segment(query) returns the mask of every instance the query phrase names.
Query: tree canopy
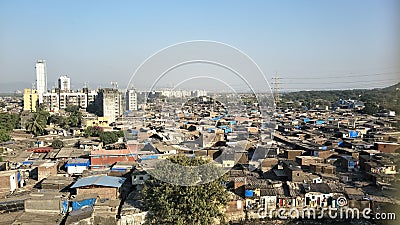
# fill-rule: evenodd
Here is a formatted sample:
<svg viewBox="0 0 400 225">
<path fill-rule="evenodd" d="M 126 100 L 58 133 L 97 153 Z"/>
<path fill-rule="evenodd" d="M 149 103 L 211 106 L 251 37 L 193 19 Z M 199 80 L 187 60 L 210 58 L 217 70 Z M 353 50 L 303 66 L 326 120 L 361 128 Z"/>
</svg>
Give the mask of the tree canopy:
<svg viewBox="0 0 400 225">
<path fill-rule="evenodd" d="M 45 133 L 45 129 L 46 127 L 47 121 L 50 115 L 49 114 L 47 111 L 40 110 L 40 111 L 33 113 L 32 117 L 27 120 L 26 126 L 26 130 L 34 134 L 35 136 L 42 135 Z"/>
<path fill-rule="evenodd" d="M 60 140 L 54 140 L 52 143 L 52 147 L 55 149 L 60 149 L 64 147 L 64 143 Z"/>
<path fill-rule="evenodd" d="M 167 176 L 173 177 L 173 179 L 198 183 L 197 185 L 182 186 L 177 184 L 173 184 L 159 180 L 153 177 L 146 182 L 146 186 L 143 190 L 144 198 L 144 204 L 149 213 L 146 219 L 146 224 L 175 224 L 179 225 L 214 224 L 216 220 L 223 220 L 224 216 L 223 209 L 227 202 L 228 197 L 228 193 L 223 184 L 224 177 L 215 177 L 217 179 L 207 180 L 209 177 L 207 173 L 214 173 L 219 170 L 214 164 L 208 164 L 206 160 L 199 158 L 192 158 L 182 155 L 171 156 L 168 161 L 175 164 L 161 163 L 154 168 Z M 198 170 L 170 170 L 176 167 L 182 166 L 196 168 L 201 165 L 204 166 L 201 170 L 206 173 L 198 174 L 191 173 Z M 201 185 L 202 181 L 207 181 Z"/>
<path fill-rule="evenodd" d="M 11 140 L 11 132 L 15 129 L 20 128 L 20 116 L 19 114 L 9 113 L 0 113 L 0 142 L 5 142 Z"/>
<path fill-rule="evenodd" d="M 11 140 L 11 136 L 10 136 L 9 132 L 8 132 L 4 129 L 0 129 L 0 143 L 3 142 L 5 142 Z"/>
<path fill-rule="evenodd" d="M 103 143 L 105 145 L 114 143 L 118 141 L 118 135 L 114 132 L 101 132 L 99 135 L 100 139 Z"/>
<path fill-rule="evenodd" d="M 281 97 L 283 103 L 289 101 L 299 102 L 303 102 L 303 105 L 309 107 L 317 104 L 321 105 L 322 100 L 330 102 L 336 102 L 340 99 L 350 99 L 359 100 L 365 103 L 367 109 L 363 112 L 370 114 L 375 114 L 378 110 L 377 106 L 379 105 L 382 109 L 391 110 L 395 111 L 398 115 L 400 112 L 400 101 L 398 101 L 399 97 L 400 87 L 400 83 L 385 88 L 367 89 L 341 90 L 317 91 L 302 91 L 296 92 L 284 93 Z"/>
</svg>

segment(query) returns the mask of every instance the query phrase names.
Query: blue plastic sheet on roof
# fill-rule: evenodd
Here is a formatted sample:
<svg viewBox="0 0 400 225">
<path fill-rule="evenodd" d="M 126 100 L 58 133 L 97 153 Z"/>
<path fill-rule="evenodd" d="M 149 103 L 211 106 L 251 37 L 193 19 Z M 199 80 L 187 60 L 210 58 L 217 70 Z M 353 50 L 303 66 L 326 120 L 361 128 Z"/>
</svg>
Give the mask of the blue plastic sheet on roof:
<svg viewBox="0 0 400 225">
<path fill-rule="evenodd" d="M 228 128 L 224 130 L 224 133 L 232 133 L 232 129 L 230 128 Z"/>
<path fill-rule="evenodd" d="M 158 159 L 158 156 L 156 155 L 149 155 L 147 156 L 142 156 L 141 159 L 143 160 Z"/>
<path fill-rule="evenodd" d="M 325 124 L 325 121 L 321 120 L 317 120 L 316 123 L 318 125 Z"/>
<path fill-rule="evenodd" d="M 90 165 L 90 161 L 88 158 L 88 160 L 80 162 L 67 162 L 65 166 L 67 168 L 71 166 L 82 166 L 89 167 Z"/>
<path fill-rule="evenodd" d="M 68 212 L 68 200 L 64 200 L 62 203 L 62 214 L 64 214 Z"/>
<path fill-rule="evenodd" d="M 23 161 L 22 164 L 25 165 L 32 165 L 33 163 L 33 161 Z"/>
<path fill-rule="evenodd" d="M 208 128 L 207 132 L 208 131 L 210 133 L 215 131 L 215 128 Z"/>
<path fill-rule="evenodd" d="M 340 147 L 343 145 L 343 141 L 339 141 L 338 144 L 339 148 Z"/>
<path fill-rule="evenodd" d="M 112 169 L 111 167 L 111 171 L 125 172 L 129 169 L 125 168 L 117 168 L 113 167 Z"/>
<path fill-rule="evenodd" d="M 98 186 L 114 187 L 118 188 L 121 187 L 124 182 L 125 182 L 126 178 L 121 177 L 105 176 L 91 176 L 93 177 L 88 177 L 82 178 L 75 182 L 71 187 L 72 188 L 77 188 L 82 187 L 95 185 Z"/>
<path fill-rule="evenodd" d="M 245 190 L 245 197 L 253 197 L 254 195 L 254 191 L 252 190 Z"/>
<path fill-rule="evenodd" d="M 222 118 L 223 118 L 223 116 L 219 116 L 211 119 L 214 121 L 216 121 Z"/>
<path fill-rule="evenodd" d="M 91 198 L 89 199 L 85 199 L 81 201 L 73 201 L 72 204 L 72 211 L 74 211 L 80 209 L 84 207 L 93 206 L 95 204 L 96 200 L 96 198 Z"/>
<path fill-rule="evenodd" d="M 350 138 L 354 138 L 358 137 L 358 132 L 356 131 L 349 131 L 349 136 Z"/>
<path fill-rule="evenodd" d="M 236 125 L 236 121 L 230 121 L 231 126 L 232 125 Z"/>
<path fill-rule="evenodd" d="M 310 118 L 305 118 L 303 119 L 304 123 L 306 123 L 310 121 Z"/>
</svg>

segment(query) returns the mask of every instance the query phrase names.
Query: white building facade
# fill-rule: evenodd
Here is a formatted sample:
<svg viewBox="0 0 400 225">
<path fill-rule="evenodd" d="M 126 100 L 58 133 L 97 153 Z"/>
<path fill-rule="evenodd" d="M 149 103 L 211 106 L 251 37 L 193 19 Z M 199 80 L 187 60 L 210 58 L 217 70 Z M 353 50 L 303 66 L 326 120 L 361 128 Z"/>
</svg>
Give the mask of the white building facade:
<svg viewBox="0 0 400 225">
<path fill-rule="evenodd" d="M 126 91 L 126 110 L 131 111 L 136 111 L 138 108 L 137 98 L 137 94 L 135 90 L 131 89 Z"/>
<path fill-rule="evenodd" d="M 38 95 L 38 98 L 39 104 L 43 103 L 43 95 L 47 90 L 47 80 L 46 61 L 44 60 L 38 60 L 36 63 L 35 70 L 36 68 L 36 83 Z"/>
<path fill-rule="evenodd" d="M 70 88 L 71 83 L 70 78 L 68 76 L 64 75 L 65 76 L 60 76 L 58 80 L 58 88 L 62 91 L 67 91 L 71 90 L 71 86 Z"/>
</svg>

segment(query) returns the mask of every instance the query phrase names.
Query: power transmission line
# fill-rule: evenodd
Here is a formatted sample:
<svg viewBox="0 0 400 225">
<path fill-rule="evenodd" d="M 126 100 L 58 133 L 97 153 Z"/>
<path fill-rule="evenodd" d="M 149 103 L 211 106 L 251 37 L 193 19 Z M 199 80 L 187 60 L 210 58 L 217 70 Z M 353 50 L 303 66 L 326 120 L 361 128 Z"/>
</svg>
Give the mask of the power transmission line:
<svg viewBox="0 0 400 225">
<path fill-rule="evenodd" d="M 356 77 L 361 77 L 376 76 L 392 74 L 400 74 L 400 72 L 396 71 L 398 72 L 386 72 L 378 73 L 360 74 L 347 74 L 331 76 L 324 76 L 318 75 L 318 77 L 313 77 L 301 75 L 290 75 L 290 77 L 283 77 L 280 79 L 290 79 L 294 80 L 315 79 L 317 80 L 322 79 L 330 79 L 337 78 Z M 292 76 L 294 77 L 291 77 Z"/>
<path fill-rule="evenodd" d="M 278 76 L 272 78 L 273 91 L 275 103 L 275 105 L 276 107 L 279 101 L 279 93 L 280 89 L 279 84 L 280 86 L 280 79 L 282 79 Z"/>
<path fill-rule="evenodd" d="M 386 82 L 391 81 L 400 80 L 400 79 L 396 78 L 392 78 L 394 79 L 388 79 L 370 80 L 352 81 L 340 81 L 330 82 L 332 81 L 326 82 L 299 82 L 291 83 L 293 82 L 283 83 L 279 83 L 282 84 L 316 84 L 330 84 L 351 83 L 362 83 L 379 82 Z"/>
</svg>

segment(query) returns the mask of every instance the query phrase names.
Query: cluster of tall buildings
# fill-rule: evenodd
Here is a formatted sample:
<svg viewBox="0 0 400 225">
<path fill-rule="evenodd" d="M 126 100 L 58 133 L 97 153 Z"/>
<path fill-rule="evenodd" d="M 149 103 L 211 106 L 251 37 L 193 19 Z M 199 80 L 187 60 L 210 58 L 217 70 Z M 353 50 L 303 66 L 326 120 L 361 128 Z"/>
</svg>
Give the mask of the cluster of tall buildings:
<svg viewBox="0 0 400 225">
<path fill-rule="evenodd" d="M 58 77 L 58 86 L 50 90 L 47 89 L 47 81 L 46 60 L 38 60 L 36 63 L 36 89 L 24 89 L 24 110 L 27 111 L 35 112 L 40 104 L 47 112 L 57 112 L 68 107 L 73 105 L 85 110 L 93 112 L 99 116 L 106 117 L 109 122 L 115 122 L 118 117 L 121 116 L 124 110 L 123 97 L 120 91 L 115 88 L 106 88 L 95 90 L 91 90 L 87 87 L 85 87 L 80 90 L 71 90 L 71 79 L 65 75 Z M 131 89 L 126 92 L 125 99 L 125 110 L 137 110 L 137 95 L 135 90 Z"/>
</svg>

